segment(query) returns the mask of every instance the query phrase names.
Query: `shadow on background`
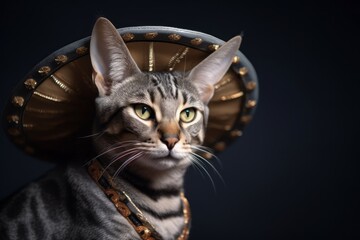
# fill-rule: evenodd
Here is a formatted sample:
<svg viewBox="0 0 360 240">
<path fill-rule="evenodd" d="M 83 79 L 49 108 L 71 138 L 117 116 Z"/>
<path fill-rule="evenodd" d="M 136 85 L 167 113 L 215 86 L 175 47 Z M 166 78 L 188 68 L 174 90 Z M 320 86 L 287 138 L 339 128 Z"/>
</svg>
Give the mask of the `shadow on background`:
<svg viewBox="0 0 360 240">
<path fill-rule="evenodd" d="M 359 123 L 357 99 L 359 86 L 359 73 L 354 71 L 359 62 L 358 53 L 359 33 L 356 18 L 360 13 L 360 7 L 350 1 L 329 3 L 325 6 L 306 5 L 276 6 L 272 4 L 260 4 L 255 7 L 245 3 L 235 7 L 226 7 L 217 6 L 211 9 L 194 10 L 191 6 L 167 7 L 130 4 L 126 6 L 116 3 L 99 4 L 88 3 L 67 5 L 54 1 L 43 5 L 31 3 L 9 3 L 8 7 L 3 7 L 0 24 L 2 33 L 1 58 L 1 110 L 7 102 L 13 88 L 35 64 L 60 47 L 91 34 L 92 27 L 97 17 L 102 16 L 109 18 L 117 28 L 140 25 L 164 25 L 201 31 L 226 40 L 244 31 L 244 39 L 241 49 L 257 70 L 260 86 L 260 101 L 253 121 L 245 130 L 245 135 L 219 156 L 223 164 L 219 170 L 226 182 L 225 187 L 215 173 L 211 174 L 216 184 L 216 192 L 212 189 L 211 182 L 192 169 L 187 173 L 186 188 L 193 213 L 192 239 L 309 239 L 322 237 L 346 239 L 360 237 L 359 199 Z M 53 165 L 27 157 L 12 145 L 1 131 L 0 198 L 4 198 L 25 184 L 38 177 Z"/>
</svg>

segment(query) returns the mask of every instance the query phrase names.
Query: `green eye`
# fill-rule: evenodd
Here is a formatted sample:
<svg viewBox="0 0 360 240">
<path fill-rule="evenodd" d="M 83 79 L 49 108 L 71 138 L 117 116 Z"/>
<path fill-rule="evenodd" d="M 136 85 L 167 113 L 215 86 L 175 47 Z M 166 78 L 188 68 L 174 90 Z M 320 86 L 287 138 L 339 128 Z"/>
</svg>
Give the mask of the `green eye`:
<svg viewBox="0 0 360 240">
<path fill-rule="evenodd" d="M 186 108 L 188 109 L 184 109 L 180 114 L 180 118 L 182 122 L 188 123 L 194 120 L 196 115 L 196 109 L 194 108 Z"/>
<path fill-rule="evenodd" d="M 150 118 L 154 118 L 154 113 L 152 109 L 148 106 L 144 104 L 137 104 L 134 106 L 134 110 L 137 116 L 142 119 L 145 120 L 149 120 Z"/>
</svg>

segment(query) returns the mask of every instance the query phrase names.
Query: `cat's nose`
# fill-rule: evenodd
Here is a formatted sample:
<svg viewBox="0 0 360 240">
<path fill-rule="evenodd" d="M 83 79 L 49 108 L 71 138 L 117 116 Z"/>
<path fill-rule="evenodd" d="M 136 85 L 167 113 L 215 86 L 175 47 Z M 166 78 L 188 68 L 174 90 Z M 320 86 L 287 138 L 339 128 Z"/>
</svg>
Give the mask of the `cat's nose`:
<svg viewBox="0 0 360 240">
<path fill-rule="evenodd" d="M 167 149 L 172 150 L 175 145 L 179 140 L 178 135 L 176 134 L 168 134 L 164 133 L 161 139 L 161 141 L 169 148 Z"/>
</svg>

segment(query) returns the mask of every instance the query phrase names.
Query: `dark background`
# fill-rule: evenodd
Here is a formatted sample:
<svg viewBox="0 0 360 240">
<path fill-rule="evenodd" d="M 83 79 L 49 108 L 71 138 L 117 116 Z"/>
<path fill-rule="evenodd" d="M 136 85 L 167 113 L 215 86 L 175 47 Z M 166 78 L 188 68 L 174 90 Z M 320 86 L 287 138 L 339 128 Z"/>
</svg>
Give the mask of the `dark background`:
<svg viewBox="0 0 360 240">
<path fill-rule="evenodd" d="M 193 219 L 191 239 L 360 239 L 359 154 L 359 120 L 357 99 L 359 95 L 360 78 L 355 69 L 359 64 L 359 25 L 356 21 L 360 13 L 359 5 L 352 1 L 328 2 L 324 4 L 293 3 L 284 5 L 238 2 L 234 5 L 222 3 L 201 5 L 187 4 L 183 2 L 170 2 L 166 5 L 162 4 L 118 1 L 113 3 L 102 1 L 96 4 L 55 1 L 39 4 L 10 1 L 6 7 L 2 5 L 0 26 L 1 34 L 1 110 L 7 101 L 13 88 L 35 64 L 60 47 L 91 34 L 92 27 L 97 17 L 102 16 L 109 18 L 117 28 L 140 25 L 164 25 L 201 31 L 225 40 L 244 31 L 244 39 L 241 49 L 257 70 L 260 86 L 260 101 L 254 119 L 246 129 L 244 136 L 220 155 L 223 165 L 219 170 L 226 181 L 225 187 L 216 175 L 212 174 L 216 184 L 216 193 L 212 188 L 210 181 L 191 169 L 186 181 L 187 193 L 192 207 Z M 1 131 L 0 199 L 29 182 L 53 166 L 26 156 L 13 146 Z"/>
</svg>

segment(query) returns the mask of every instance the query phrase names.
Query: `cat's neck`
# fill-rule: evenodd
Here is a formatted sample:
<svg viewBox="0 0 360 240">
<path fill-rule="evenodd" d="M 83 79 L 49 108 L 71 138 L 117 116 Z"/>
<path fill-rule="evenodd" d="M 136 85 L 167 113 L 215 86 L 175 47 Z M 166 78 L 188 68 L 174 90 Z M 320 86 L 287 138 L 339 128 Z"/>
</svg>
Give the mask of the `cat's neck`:
<svg viewBox="0 0 360 240">
<path fill-rule="evenodd" d="M 138 192 L 146 195 L 151 198 L 155 200 L 161 197 L 168 196 L 179 196 L 183 190 L 184 180 L 184 176 L 187 170 L 187 166 L 179 166 L 172 168 L 164 170 L 154 169 L 155 168 L 142 167 L 138 165 L 129 165 L 118 175 L 113 179 L 114 183 L 117 184 L 120 190 L 124 190 L 131 189 L 131 192 Z M 110 176 L 113 176 L 117 169 L 110 168 L 106 170 Z"/>
<path fill-rule="evenodd" d="M 160 189 L 182 189 L 184 181 L 184 176 L 186 172 L 186 167 L 179 167 L 163 170 L 152 169 L 150 170 L 146 168 L 142 168 L 138 166 L 134 167 L 130 166 L 129 168 L 125 170 L 123 174 L 120 177 L 126 180 L 131 184 L 136 185 L 136 184 L 141 185 L 145 185 L 155 190 Z"/>
</svg>

